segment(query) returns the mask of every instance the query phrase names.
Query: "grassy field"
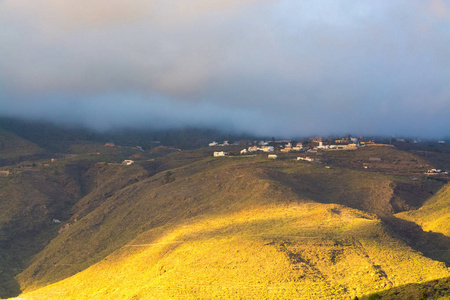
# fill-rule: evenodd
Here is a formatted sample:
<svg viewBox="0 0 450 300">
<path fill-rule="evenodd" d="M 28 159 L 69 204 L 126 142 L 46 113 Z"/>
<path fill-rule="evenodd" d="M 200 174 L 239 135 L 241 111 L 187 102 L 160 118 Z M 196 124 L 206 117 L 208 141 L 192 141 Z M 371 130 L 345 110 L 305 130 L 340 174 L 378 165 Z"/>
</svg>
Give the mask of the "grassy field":
<svg viewBox="0 0 450 300">
<path fill-rule="evenodd" d="M 428 259 L 391 236 L 377 217 L 341 206 L 310 203 L 288 205 L 271 205 L 245 210 L 220 217 L 208 215 L 193 219 L 183 224 L 157 228 L 144 232 L 135 239 L 97 264 L 66 280 L 21 296 L 30 299 L 161 299 L 165 298 L 210 299 L 238 299 L 247 298 L 290 299 L 294 298 L 311 299 L 343 299 L 411 282 L 422 281 L 450 275 L 444 264 Z"/>
</svg>

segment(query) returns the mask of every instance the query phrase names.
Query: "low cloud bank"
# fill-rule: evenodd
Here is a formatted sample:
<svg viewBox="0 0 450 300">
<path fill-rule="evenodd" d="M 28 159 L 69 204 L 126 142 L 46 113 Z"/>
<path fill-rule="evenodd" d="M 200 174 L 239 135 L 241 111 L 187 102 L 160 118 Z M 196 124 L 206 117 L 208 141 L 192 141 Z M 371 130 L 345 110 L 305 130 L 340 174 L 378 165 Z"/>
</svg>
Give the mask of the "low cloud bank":
<svg viewBox="0 0 450 300">
<path fill-rule="evenodd" d="M 419 1 L 319 1 L 233 1 L 180 0 L 156 1 L 103 1 L 3 0 L 0 6 L 0 114 L 89 126 L 101 130 L 123 127 L 177 128 L 186 126 L 213 127 L 262 135 L 292 136 L 322 134 L 360 134 L 411 135 L 425 137 L 441 137 L 450 135 L 450 2 L 445 0 Z"/>
</svg>

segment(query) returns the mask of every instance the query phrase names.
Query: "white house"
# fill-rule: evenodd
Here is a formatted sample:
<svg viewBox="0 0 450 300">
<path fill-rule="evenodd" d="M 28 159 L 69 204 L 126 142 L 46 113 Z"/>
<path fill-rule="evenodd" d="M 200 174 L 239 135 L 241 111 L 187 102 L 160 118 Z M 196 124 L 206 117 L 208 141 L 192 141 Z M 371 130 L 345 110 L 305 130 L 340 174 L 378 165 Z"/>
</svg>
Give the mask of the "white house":
<svg viewBox="0 0 450 300">
<path fill-rule="evenodd" d="M 323 145 L 323 142 L 319 142 L 319 146 L 318 146 L 313 149 L 320 149 L 322 150 L 327 149 L 330 147 L 327 145 Z"/>
<path fill-rule="evenodd" d="M 248 150 L 246 149 L 244 149 L 240 151 L 240 154 L 247 154 L 248 152 Z"/>
<path fill-rule="evenodd" d="M 208 146 L 212 147 L 218 145 L 218 142 L 214 141 L 208 144 L 210 145 Z"/>
<path fill-rule="evenodd" d="M 130 165 L 134 163 L 134 161 L 132 160 L 124 160 L 122 163 L 122 165 Z"/>
<path fill-rule="evenodd" d="M 277 159 L 277 155 L 273 154 L 269 154 L 268 157 L 270 159 Z"/>
<path fill-rule="evenodd" d="M 226 153 L 223 151 L 219 151 L 221 152 L 214 152 L 213 156 L 216 157 L 222 157 L 226 156 Z"/>
<path fill-rule="evenodd" d="M 314 158 L 306 157 L 297 157 L 297 160 L 301 160 L 311 162 L 315 161 L 314 160 Z"/>
</svg>

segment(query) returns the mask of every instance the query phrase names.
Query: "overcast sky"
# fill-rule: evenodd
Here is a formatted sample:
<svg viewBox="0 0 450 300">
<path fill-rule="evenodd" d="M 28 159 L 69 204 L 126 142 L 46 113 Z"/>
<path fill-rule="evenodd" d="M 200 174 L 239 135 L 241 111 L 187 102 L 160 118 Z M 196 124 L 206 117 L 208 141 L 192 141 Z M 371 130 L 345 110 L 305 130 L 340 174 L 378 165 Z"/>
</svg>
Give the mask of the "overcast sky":
<svg viewBox="0 0 450 300">
<path fill-rule="evenodd" d="M 0 115 L 16 116 L 89 126 L 100 130 L 121 127 L 168 128 L 190 126 L 201 126 L 242 131 L 269 136 L 293 136 L 338 134 L 401 135 L 438 138 L 450 135 L 450 0 L 220 0 L 0 0 Z"/>
</svg>

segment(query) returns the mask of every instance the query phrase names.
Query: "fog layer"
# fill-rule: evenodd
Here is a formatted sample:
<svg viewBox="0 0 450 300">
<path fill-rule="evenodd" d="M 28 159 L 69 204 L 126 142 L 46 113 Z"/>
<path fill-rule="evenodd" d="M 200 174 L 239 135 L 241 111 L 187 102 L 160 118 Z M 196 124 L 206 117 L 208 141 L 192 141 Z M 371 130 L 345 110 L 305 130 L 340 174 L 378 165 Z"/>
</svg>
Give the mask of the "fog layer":
<svg viewBox="0 0 450 300">
<path fill-rule="evenodd" d="M 138 0 L 134 1 L 116 0 L 105 1 L 95 0 L 2 0 L 0 6 L 0 115 L 39 119 L 88 126 L 101 130 L 120 127 L 165 128 L 200 126 L 242 131 L 263 135 L 292 136 L 322 134 L 412 135 L 422 137 L 441 137 L 450 135 L 450 0 L 353 1 L 349 0 L 274 0 L 270 1 L 242 0 Z"/>
</svg>

